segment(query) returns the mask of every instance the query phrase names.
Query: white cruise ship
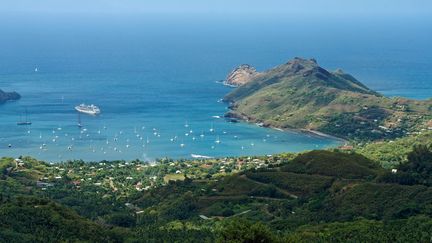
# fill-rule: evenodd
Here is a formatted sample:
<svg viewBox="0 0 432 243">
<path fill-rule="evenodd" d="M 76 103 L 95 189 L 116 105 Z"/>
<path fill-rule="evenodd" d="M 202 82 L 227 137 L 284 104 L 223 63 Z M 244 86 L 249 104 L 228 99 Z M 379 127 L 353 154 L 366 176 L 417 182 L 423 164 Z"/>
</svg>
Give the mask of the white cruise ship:
<svg viewBox="0 0 432 243">
<path fill-rule="evenodd" d="M 100 110 L 99 107 L 96 106 L 92 104 L 93 105 L 89 105 L 81 104 L 77 106 L 75 106 L 75 109 L 79 112 L 86 113 L 84 114 L 96 115 L 100 114 Z"/>
</svg>

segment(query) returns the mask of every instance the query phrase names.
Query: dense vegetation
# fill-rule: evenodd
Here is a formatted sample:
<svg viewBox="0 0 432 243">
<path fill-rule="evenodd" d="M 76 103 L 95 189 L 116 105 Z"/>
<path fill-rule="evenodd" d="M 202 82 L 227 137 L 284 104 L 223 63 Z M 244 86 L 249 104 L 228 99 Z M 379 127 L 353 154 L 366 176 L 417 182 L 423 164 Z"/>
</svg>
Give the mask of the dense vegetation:
<svg viewBox="0 0 432 243">
<path fill-rule="evenodd" d="M 84 218 L 80 216 L 70 208 L 60 205 L 50 200 L 36 197 L 19 197 L 3 200 L 0 206 L 0 242 L 48 242 L 71 241 L 105 242 L 114 241 L 120 241 L 122 238 L 120 233 Z"/>
<path fill-rule="evenodd" d="M 374 161 L 379 162 L 383 167 L 388 168 L 396 168 L 399 164 L 408 162 L 407 156 L 412 149 L 416 145 L 432 145 L 432 132 L 423 132 L 415 136 L 409 136 L 393 140 L 387 140 L 381 141 L 374 143 L 369 143 L 362 145 L 356 147 L 355 151 Z"/>
<path fill-rule="evenodd" d="M 296 58 L 287 63 L 266 71 L 255 76 L 245 84 L 235 89 L 225 97 L 225 101 L 230 102 L 232 110 L 226 116 L 243 119 L 252 122 L 261 123 L 265 126 L 311 130 L 315 130 L 351 140 L 366 140 L 391 139 L 405 136 L 406 134 L 432 128 L 432 100 L 419 101 L 400 98 L 391 98 L 385 97 L 371 90 L 350 75 L 340 71 L 330 72 L 318 66 L 315 60 L 308 60 Z"/>
<path fill-rule="evenodd" d="M 0 241 L 39 242 L 69 241 L 106 242 L 170 242 L 174 241 L 197 242 L 304 242 L 331 241 L 422 242 L 429 241 L 432 236 L 432 148 L 424 134 L 398 140 L 393 143 L 379 143 L 380 149 L 368 145 L 360 147 L 361 155 L 353 151 L 312 151 L 296 155 L 288 154 L 260 157 L 247 157 L 189 161 L 174 161 L 165 159 L 154 165 L 138 161 L 121 161 L 90 163 L 75 161 L 51 165 L 31 158 L 12 159 L 4 158 L 0 160 Z M 406 144 L 413 141 L 415 146 L 407 150 L 402 163 L 392 166 L 393 170 L 383 168 L 374 158 L 388 146 L 392 147 L 396 144 Z M 394 151 L 394 156 L 399 156 L 400 151 Z"/>
</svg>

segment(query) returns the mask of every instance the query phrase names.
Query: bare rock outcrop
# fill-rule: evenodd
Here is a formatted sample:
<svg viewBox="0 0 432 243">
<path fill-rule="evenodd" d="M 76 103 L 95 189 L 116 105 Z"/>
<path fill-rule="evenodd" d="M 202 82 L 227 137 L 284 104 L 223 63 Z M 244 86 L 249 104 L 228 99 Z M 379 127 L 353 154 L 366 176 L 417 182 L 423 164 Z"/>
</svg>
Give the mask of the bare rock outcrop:
<svg viewBox="0 0 432 243">
<path fill-rule="evenodd" d="M 227 77 L 224 81 L 224 84 L 230 86 L 237 87 L 249 82 L 255 78 L 259 73 L 260 72 L 257 72 L 255 68 L 247 64 L 242 64 L 229 73 Z"/>
</svg>

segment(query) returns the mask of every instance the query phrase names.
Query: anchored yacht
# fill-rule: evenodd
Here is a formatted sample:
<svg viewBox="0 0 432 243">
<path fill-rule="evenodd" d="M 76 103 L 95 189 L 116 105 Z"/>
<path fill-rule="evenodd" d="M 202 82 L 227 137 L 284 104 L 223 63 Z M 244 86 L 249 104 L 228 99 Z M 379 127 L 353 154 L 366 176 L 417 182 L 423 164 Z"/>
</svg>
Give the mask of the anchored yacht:
<svg viewBox="0 0 432 243">
<path fill-rule="evenodd" d="M 22 116 L 20 120 L 20 121 L 17 122 L 17 125 L 31 125 L 32 123 L 29 119 L 28 121 L 27 108 L 25 111 L 25 120 L 22 120 Z"/>
</svg>

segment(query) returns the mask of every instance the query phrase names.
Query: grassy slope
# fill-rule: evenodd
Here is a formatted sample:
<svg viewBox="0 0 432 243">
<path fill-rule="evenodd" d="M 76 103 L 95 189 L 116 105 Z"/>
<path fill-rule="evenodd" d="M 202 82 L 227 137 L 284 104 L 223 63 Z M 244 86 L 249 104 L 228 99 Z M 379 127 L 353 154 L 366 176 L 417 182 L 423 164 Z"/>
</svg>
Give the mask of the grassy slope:
<svg viewBox="0 0 432 243">
<path fill-rule="evenodd" d="M 426 101 L 417 101 L 400 98 L 386 98 L 369 89 L 351 76 L 340 71 L 331 73 L 321 68 L 313 61 L 301 59 L 295 59 L 288 63 L 267 71 L 248 83 L 234 90 L 226 96 L 225 100 L 233 103 L 230 115 L 256 122 L 262 122 L 267 125 L 284 128 L 311 129 L 346 138 L 361 139 L 376 139 L 403 136 L 404 132 L 426 127 L 426 122 L 432 118 L 432 100 Z M 392 132 L 387 132 L 378 126 L 392 127 Z"/>
</svg>

